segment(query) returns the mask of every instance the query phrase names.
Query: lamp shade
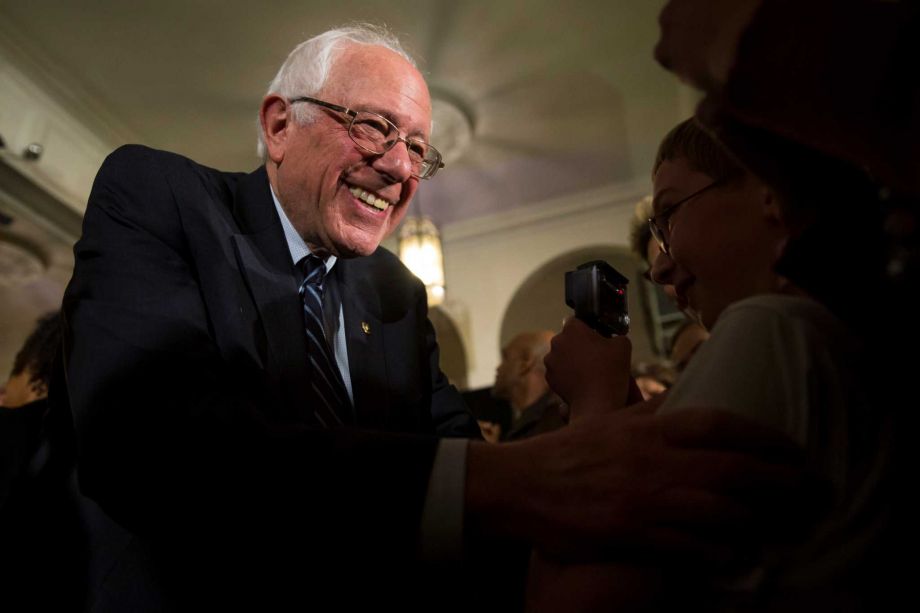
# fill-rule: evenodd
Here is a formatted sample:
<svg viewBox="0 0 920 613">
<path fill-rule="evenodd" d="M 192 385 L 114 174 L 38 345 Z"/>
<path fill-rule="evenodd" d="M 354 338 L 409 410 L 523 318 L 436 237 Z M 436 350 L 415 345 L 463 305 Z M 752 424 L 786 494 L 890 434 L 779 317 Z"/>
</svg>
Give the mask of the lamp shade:
<svg viewBox="0 0 920 613">
<path fill-rule="evenodd" d="M 399 259 L 425 284 L 429 306 L 435 306 L 441 304 L 445 297 L 443 257 L 439 233 L 433 222 L 428 217 L 407 217 L 404 221 L 398 237 Z"/>
</svg>

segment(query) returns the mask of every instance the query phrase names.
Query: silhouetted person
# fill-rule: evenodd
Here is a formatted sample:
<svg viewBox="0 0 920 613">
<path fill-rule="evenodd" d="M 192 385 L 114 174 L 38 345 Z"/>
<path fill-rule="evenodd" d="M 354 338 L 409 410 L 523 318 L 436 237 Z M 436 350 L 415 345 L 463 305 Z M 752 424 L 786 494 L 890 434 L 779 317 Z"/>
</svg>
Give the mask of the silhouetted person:
<svg viewBox="0 0 920 613">
<path fill-rule="evenodd" d="M 71 478 L 73 463 L 73 434 L 69 412 L 49 401 L 48 392 L 53 377 L 59 375 L 58 364 L 61 340 L 61 319 L 59 311 L 43 316 L 18 353 L 6 389 L 5 406 L 0 407 L 0 609 L 22 611 L 79 610 L 82 606 L 85 567 L 85 537 L 74 502 L 75 486 Z"/>
</svg>

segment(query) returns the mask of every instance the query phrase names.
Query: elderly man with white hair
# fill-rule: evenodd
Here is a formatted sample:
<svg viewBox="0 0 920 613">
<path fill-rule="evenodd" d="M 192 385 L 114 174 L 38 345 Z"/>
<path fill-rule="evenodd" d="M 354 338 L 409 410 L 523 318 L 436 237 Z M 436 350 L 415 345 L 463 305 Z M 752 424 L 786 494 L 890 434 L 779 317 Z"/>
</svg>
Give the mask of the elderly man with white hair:
<svg viewBox="0 0 920 613">
<path fill-rule="evenodd" d="M 91 567 L 90 601 L 95 610 L 166 610 L 231 606 L 261 610 L 307 606 L 331 597 L 340 611 L 368 603 L 430 608 L 426 595 L 437 589 L 440 609 L 465 598 L 442 599 L 453 575 L 444 565 L 496 537 L 536 543 L 548 552 L 577 556 L 624 542 L 686 553 L 711 553 L 710 531 L 719 518 L 738 517 L 738 487 L 781 486 L 798 473 L 736 452 L 740 423 L 714 414 L 661 418 L 633 413 L 609 416 L 500 449 L 480 442 L 475 421 L 438 367 L 438 351 L 421 283 L 379 244 L 401 221 L 420 181 L 432 178 L 444 164 L 430 140 L 431 102 L 425 81 L 394 37 L 378 28 L 359 26 L 326 32 L 299 45 L 285 61 L 260 106 L 260 147 L 265 164 L 251 174 L 220 172 L 171 153 L 130 145 L 110 154 L 96 177 L 64 302 L 67 390 L 76 428 L 80 490 L 109 532 Z M 662 471 L 634 475 L 630 467 L 655 463 Z"/>
</svg>

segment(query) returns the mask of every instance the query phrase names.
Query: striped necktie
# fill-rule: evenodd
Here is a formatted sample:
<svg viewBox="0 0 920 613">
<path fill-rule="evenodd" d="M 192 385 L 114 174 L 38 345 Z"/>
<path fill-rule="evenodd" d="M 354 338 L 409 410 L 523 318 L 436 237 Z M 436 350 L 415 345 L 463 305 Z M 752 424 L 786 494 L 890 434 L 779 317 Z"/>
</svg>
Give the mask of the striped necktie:
<svg viewBox="0 0 920 613">
<path fill-rule="evenodd" d="M 315 401 L 314 414 L 318 421 L 325 427 L 335 427 L 353 422 L 350 402 L 340 372 L 324 333 L 322 304 L 323 292 L 323 283 L 326 272 L 324 261 L 311 253 L 300 262 L 305 276 L 300 288 L 300 295 L 303 302 L 305 326 L 310 372 L 310 382 Z"/>
</svg>

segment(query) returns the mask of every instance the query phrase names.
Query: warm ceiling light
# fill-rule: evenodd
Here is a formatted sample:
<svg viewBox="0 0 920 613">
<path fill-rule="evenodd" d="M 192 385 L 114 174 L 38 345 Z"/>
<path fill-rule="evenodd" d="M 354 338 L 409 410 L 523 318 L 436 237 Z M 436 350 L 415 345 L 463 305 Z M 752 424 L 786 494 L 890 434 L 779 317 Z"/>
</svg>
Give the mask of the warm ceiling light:
<svg viewBox="0 0 920 613">
<path fill-rule="evenodd" d="M 403 222 L 398 241 L 399 258 L 425 285 L 429 307 L 443 303 L 445 296 L 443 257 L 441 243 L 438 230 L 432 221 L 426 217 L 407 217 Z"/>
</svg>

